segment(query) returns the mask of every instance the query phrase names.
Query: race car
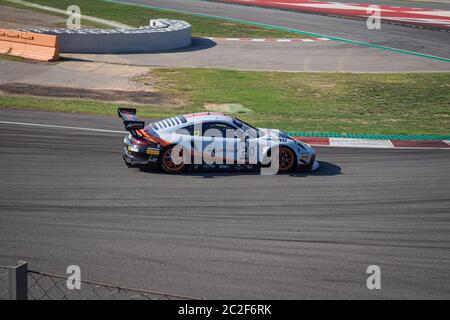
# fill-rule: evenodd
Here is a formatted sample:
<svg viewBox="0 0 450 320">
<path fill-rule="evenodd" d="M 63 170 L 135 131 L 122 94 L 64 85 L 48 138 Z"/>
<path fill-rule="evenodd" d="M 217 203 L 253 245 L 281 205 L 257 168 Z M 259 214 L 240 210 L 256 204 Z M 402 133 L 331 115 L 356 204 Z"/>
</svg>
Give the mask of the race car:
<svg viewBox="0 0 450 320">
<path fill-rule="evenodd" d="M 189 168 L 236 169 L 250 169 L 262 170 L 269 167 L 274 166 L 277 173 L 284 173 L 296 170 L 309 171 L 314 171 L 319 168 L 319 164 L 316 160 L 316 151 L 307 144 L 292 138 L 282 131 L 271 129 L 256 128 L 238 119 L 222 113 L 210 112 L 187 114 L 153 122 L 146 126 L 145 122 L 139 120 L 136 114 L 136 109 L 126 108 L 118 108 L 118 115 L 123 121 L 125 128 L 129 133 L 124 139 L 123 158 L 127 167 L 141 167 L 158 166 L 168 173 L 180 173 L 185 171 Z"/>
</svg>

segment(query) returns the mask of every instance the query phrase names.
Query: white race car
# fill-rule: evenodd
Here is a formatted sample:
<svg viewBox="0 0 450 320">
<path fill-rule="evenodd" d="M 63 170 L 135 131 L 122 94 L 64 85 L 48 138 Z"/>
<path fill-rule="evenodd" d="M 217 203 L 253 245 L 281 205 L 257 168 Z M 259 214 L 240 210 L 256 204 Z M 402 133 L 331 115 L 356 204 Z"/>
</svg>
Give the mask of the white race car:
<svg viewBox="0 0 450 320">
<path fill-rule="evenodd" d="M 268 168 L 275 164 L 276 171 L 282 173 L 297 170 L 313 171 L 319 169 L 319 164 L 316 160 L 316 151 L 310 146 L 300 141 L 295 140 L 283 132 L 275 129 L 269 129 L 255 128 L 240 120 L 224 114 L 210 112 L 189 114 L 166 119 L 151 123 L 147 126 L 137 118 L 135 109 L 118 108 L 118 115 L 123 121 L 126 129 L 129 133 L 124 140 L 123 158 L 128 167 L 139 167 L 157 165 L 169 173 L 181 173 L 190 167 L 201 168 L 235 169 L 255 169 Z"/>
</svg>

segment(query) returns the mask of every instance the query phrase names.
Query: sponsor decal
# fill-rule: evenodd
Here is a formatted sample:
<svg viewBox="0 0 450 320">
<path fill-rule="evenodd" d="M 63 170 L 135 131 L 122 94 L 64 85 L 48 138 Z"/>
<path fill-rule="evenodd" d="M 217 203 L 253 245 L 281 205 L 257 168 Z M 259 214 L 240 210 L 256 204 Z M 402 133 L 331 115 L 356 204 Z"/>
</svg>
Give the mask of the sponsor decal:
<svg viewBox="0 0 450 320">
<path fill-rule="evenodd" d="M 151 148 L 147 149 L 147 154 L 150 155 L 154 155 L 158 156 L 160 154 L 160 150 L 156 149 L 149 149 Z"/>
</svg>

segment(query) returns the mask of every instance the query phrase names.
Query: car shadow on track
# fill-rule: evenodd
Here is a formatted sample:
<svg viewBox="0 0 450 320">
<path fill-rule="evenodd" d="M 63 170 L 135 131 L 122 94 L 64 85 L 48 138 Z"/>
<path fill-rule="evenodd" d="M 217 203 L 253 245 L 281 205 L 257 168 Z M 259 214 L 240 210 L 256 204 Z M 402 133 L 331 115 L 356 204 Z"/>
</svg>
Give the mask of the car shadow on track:
<svg viewBox="0 0 450 320">
<path fill-rule="evenodd" d="M 178 49 L 169 50 L 158 52 L 161 53 L 175 53 L 188 52 L 199 51 L 209 49 L 214 47 L 217 46 L 217 42 L 214 41 L 208 38 L 196 37 L 192 37 L 192 41 L 190 46 Z"/>
<path fill-rule="evenodd" d="M 294 172 L 289 175 L 292 176 L 297 177 L 314 176 L 333 176 L 342 174 L 342 168 L 339 166 L 335 164 L 329 162 L 319 161 L 320 167 L 317 171 L 311 172 Z"/>
<path fill-rule="evenodd" d="M 178 174 L 178 176 L 185 176 L 207 178 L 223 177 L 234 176 L 260 176 L 260 171 L 247 171 L 239 170 L 229 171 L 209 169 L 207 170 L 192 170 L 182 173 Z M 278 176 L 303 177 L 310 176 L 333 176 L 342 174 L 342 169 L 338 165 L 331 163 L 327 162 L 319 161 L 320 167 L 317 171 L 311 172 L 294 172 L 283 174 L 278 174 Z M 153 174 L 159 174 L 163 173 L 162 169 L 154 168 L 140 168 L 139 170 L 146 173 Z"/>
</svg>

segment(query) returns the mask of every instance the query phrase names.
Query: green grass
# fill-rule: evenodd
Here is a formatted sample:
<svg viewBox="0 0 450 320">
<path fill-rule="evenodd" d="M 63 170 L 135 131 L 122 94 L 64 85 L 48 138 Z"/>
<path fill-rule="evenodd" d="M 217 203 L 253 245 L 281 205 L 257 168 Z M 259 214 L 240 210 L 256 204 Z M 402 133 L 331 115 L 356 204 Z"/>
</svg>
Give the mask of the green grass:
<svg viewBox="0 0 450 320">
<path fill-rule="evenodd" d="M 163 92 L 174 95 L 185 102 L 182 107 L 158 106 L 137 106 L 142 117 L 153 118 L 161 118 L 194 111 L 204 111 L 204 104 L 238 103 L 254 112 L 238 114 L 239 118 L 261 127 L 280 128 L 289 131 L 349 133 L 386 134 L 433 134 L 448 135 L 450 131 L 450 73 L 387 74 L 304 73 L 259 72 L 235 71 L 212 69 L 155 69 L 151 73 L 158 78 L 157 85 Z M 0 96 L 0 107 L 8 107 L 71 112 L 82 112 L 111 115 L 115 114 L 117 105 L 110 103 L 26 97 L 8 97 Z"/>
<path fill-rule="evenodd" d="M 31 60 L 17 56 L 6 54 L 0 54 L 0 60 L 5 60 L 19 62 L 34 64 L 38 64 L 53 65 L 58 64 L 64 61 L 64 58 L 61 59 L 56 61 L 51 61 L 47 62 L 45 61 Z"/>
<path fill-rule="evenodd" d="M 26 0 L 35 3 L 65 10 L 70 5 L 76 5 L 80 6 L 82 14 L 119 22 L 136 27 L 138 27 L 149 24 L 150 19 L 159 18 L 177 19 L 188 21 L 193 27 L 193 36 L 238 37 L 257 37 L 294 38 L 307 37 L 298 34 L 239 23 L 223 20 L 197 16 L 165 10 L 156 10 L 141 7 L 122 4 L 112 3 L 100 0 Z M 4 0 L 0 0 L 0 5 L 5 5 L 29 9 L 55 15 L 60 15 L 14 4 Z M 92 24 L 92 22 L 87 23 Z"/>
<path fill-rule="evenodd" d="M 32 110 L 41 111 L 63 112 L 70 113 L 82 113 L 100 115 L 105 115 L 116 116 L 118 104 L 106 102 L 89 100 L 66 99 L 50 98 L 46 98 L 27 96 L 4 96 L 0 95 L 0 108 Z M 184 112 L 190 108 L 173 108 L 169 106 L 149 105 L 128 104 L 127 107 L 136 107 L 139 111 L 139 115 L 145 118 L 165 118 L 165 117 L 178 115 Z"/>
<path fill-rule="evenodd" d="M 0 54 L 0 58 L 1 60 L 18 61 L 23 62 L 27 61 L 27 60 L 21 57 L 15 56 L 4 54 Z"/>
<path fill-rule="evenodd" d="M 238 103 L 255 111 L 251 114 L 243 114 L 239 117 L 260 126 L 279 128 L 291 131 L 330 132 L 343 133 L 428 134 L 450 134 L 450 73 L 390 74 L 303 73 L 257 72 L 234 71 L 211 69 L 159 69 L 154 72 L 161 78 L 164 85 L 170 84 L 169 90 L 173 93 L 189 99 L 192 107 L 200 110 L 205 103 Z"/>
</svg>

